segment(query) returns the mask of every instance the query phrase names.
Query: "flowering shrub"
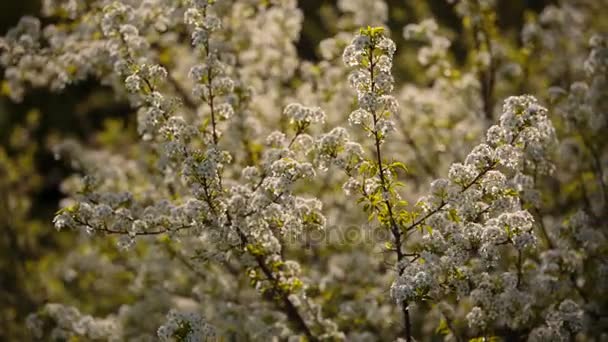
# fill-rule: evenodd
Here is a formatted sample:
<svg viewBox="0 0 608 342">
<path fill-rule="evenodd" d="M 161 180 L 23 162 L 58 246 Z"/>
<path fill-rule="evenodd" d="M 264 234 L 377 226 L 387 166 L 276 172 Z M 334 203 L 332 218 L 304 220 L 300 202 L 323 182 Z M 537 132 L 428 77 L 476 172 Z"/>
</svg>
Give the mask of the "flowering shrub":
<svg viewBox="0 0 608 342">
<path fill-rule="evenodd" d="M 34 338 L 53 339 L 200 341 L 205 340 L 421 340 L 601 340 L 606 338 L 608 249 L 605 233 L 608 211 L 605 138 L 607 101 L 608 37 L 593 33 L 598 5 L 591 0 L 546 7 L 538 18 L 527 18 L 519 45 L 499 33 L 496 2 L 467 0 L 452 4 L 471 46 L 463 62 L 453 56 L 450 34 L 429 18 L 403 28 L 401 41 L 417 48 L 421 84 L 401 81 L 394 71 L 404 57 L 387 25 L 389 6 L 383 1 L 340 1 L 336 34 L 319 42 L 319 61 L 302 61 L 296 47 L 305 19 L 295 0 L 252 1 L 248 0 L 44 0 L 43 13 L 54 22 L 44 27 L 38 18 L 24 17 L 0 42 L 0 61 L 4 68 L 3 92 L 18 102 L 35 87 L 59 92 L 88 79 L 111 89 L 117 101 L 127 101 L 136 123 L 137 138 L 121 146 L 66 139 L 52 146 L 57 157 L 68 162 L 75 174 L 63 181 L 64 200 L 52 223 L 59 230 L 70 230 L 85 248 L 65 257 L 64 264 L 72 278 L 94 269 L 103 277 L 124 276 L 122 283 L 106 283 L 108 296 L 124 284 L 128 296 L 103 313 L 77 303 L 49 303 L 32 312 L 25 323 Z M 0 171 L 19 166 L 0 154 Z M 559 37 L 561 31 L 570 32 L 572 40 Z M 115 241 L 120 253 L 103 243 Z M 569 56 L 552 50 L 561 45 Z M 581 66 L 562 59 L 583 60 Z"/>
</svg>

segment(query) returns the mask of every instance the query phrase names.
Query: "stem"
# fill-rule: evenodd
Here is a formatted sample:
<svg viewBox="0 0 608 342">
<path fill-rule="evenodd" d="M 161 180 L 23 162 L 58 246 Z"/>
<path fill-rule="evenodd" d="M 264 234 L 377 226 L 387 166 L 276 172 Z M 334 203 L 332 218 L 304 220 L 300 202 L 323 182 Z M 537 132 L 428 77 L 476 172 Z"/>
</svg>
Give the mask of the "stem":
<svg viewBox="0 0 608 342">
<path fill-rule="evenodd" d="M 496 69 L 493 56 L 492 44 L 488 32 L 483 27 L 483 22 L 478 25 L 473 20 L 473 32 L 474 36 L 473 38 L 475 49 L 479 52 L 481 52 L 482 44 L 485 44 L 489 58 L 489 64 L 487 68 L 479 71 L 478 76 L 481 86 L 481 96 L 483 104 L 483 110 L 487 123 L 490 124 L 493 120 L 494 96 L 493 96 L 495 84 L 495 69 Z M 483 17 L 479 4 L 475 2 L 480 16 Z M 483 37 L 483 42 L 478 39 L 479 36 Z"/>
<path fill-rule="evenodd" d="M 448 203 L 442 200 L 442 203 L 436 208 L 428 213 L 420 219 L 416 221 L 406 228 L 406 231 L 410 231 L 418 226 L 431 216 L 435 214 L 445 207 Z M 464 186 L 460 193 L 464 192 L 472 186 L 477 183 L 478 180 L 482 177 L 489 171 L 491 171 L 495 166 L 495 162 L 480 172 L 471 182 Z"/>
<path fill-rule="evenodd" d="M 518 250 L 517 263 L 517 280 L 516 289 L 519 289 L 520 287 L 523 275 L 522 272 L 522 251 L 520 250 Z"/>
<path fill-rule="evenodd" d="M 411 322 L 409 309 L 408 304 L 404 299 L 401 304 L 403 316 L 404 316 L 404 331 L 403 333 L 407 342 L 412 342 L 411 331 Z"/>
<path fill-rule="evenodd" d="M 218 137 L 216 127 L 216 121 L 214 107 L 214 95 L 212 89 L 212 83 L 213 77 L 211 68 L 207 68 L 208 94 L 209 97 L 208 104 L 210 108 L 211 116 L 212 130 L 213 140 L 213 144 L 217 146 L 218 142 Z M 205 49 L 206 59 L 208 59 L 211 54 L 209 49 L 210 49 L 208 40 L 205 44 Z"/>
<path fill-rule="evenodd" d="M 272 285 L 272 292 L 276 294 L 281 300 L 283 304 L 283 309 L 291 321 L 295 323 L 298 328 L 306 335 L 309 341 L 318 341 L 312 333 L 310 329 L 296 307 L 285 293 L 280 289 L 278 280 L 273 274 L 271 269 L 266 264 L 262 255 L 255 255 L 255 259 L 258 266 L 270 281 Z M 210 87 L 210 105 L 212 117 L 212 121 L 214 144 L 217 145 L 218 139 L 215 129 L 214 113 L 213 106 L 213 100 Z M 245 246 L 249 244 L 247 237 L 239 227 L 235 225 L 235 229 L 243 245 Z M 217 217 L 217 211 L 207 191 L 206 182 L 203 183 L 208 204 Z M 232 227 L 232 219 L 230 213 L 226 212 L 227 218 L 226 227 Z M 222 174 L 220 170 L 218 170 L 217 175 L 220 188 L 222 190 Z"/>
<path fill-rule="evenodd" d="M 172 246 L 168 243 L 166 243 L 165 248 L 169 255 L 177 260 L 182 264 L 191 272 L 203 281 L 207 281 L 207 276 L 190 263 L 189 260 Z"/>
<path fill-rule="evenodd" d="M 533 208 L 537 217 L 537 221 L 539 222 L 539 226 L 541 230 L 542 235 L 546 242 L 549 249 L 553 249 L 554 248 L 554 244 L 551 239 L 548 233 L 544 223 L 542 219 L 542 215 L 539 208 L 535 207 L 534 208 Z"/>
<path fill-rule="evenodd" d="M 584 144 L 586 146 L 590 153 L 597 178 L 599 183 L 603 201 L 604 202 L 604 206 L 608 206 L 608 192 L 606 183 L 604 181 L 604 175 L 599 154 L 593 145 L 591 141 L 588 140 L 583 132 L 581 132 L 581 136 Z"/>
<path fill-rule="evenodd" d="M 385 178 L 380 145 L 381 141 L 377 127 L 378 118 L 375 110 L 371 111 L 373 119 L 374 127 L 373 131 L 374 135 L 376 155 L 376 159 L 379 169 L 379 178 L 382 189 L 382 194 L 389 216 L 391 226 L 390 228 L 395 244 L 395 249 L 397 256 L 397 262 L 399 266 L 405 257 L 402 250 L 402 233 L 397 224 L 394 218 L 392 205 L 388 197 L 389 195 L 389 190 L 387 185 L 387 181 Z M 407 342 L 412 342 L 410 315 L 407 301 L 403 300 L 401 304 L 401 308 L 403 316 L 404 331 L 403 333 Z M 373 60 L 373 45 L 370 45 L 368 57 L 369 57 L 370 67 L 370 81 L 371 79 L 370 92 L 375 94 L 375 89 L 374 70 L 375 64 Z M 403 270 L 398 273 L 402 274 Z"/>
<path fill-rule="evenodd" d="M 425 172 L 433 178 L 438 178 L 437 172 L 433 168 L 429 162 L 425 157 L 421 151 L 418 145 L 412 137 L 407 131 L 405 127 L 405 123 L 401 117 L 397 115 L 395 117 L 397 121 L 401 124 L 399 126 L 406 142 L 412 149 L 416 157 L 416 161 L 421 165 Z"/>
<path fill-rule="evenodd" d="M 297 308 L 285 293 L 279 288 L 279 280 L 274 275 L 271 269 L 266 264 L 263 255 L 255 255 L 255 259 L 258 266 L 263 272 L 272 285 L 272 292 L 279 297 L 284 306 L 283 308 L 291 321 L 293 321 L 296 325 L 307 337 L 309 341 L 317 341 L 317 338 L 313 334 L 306 322 L 300 314 Z M 239 227 L 235 227 L 242 244 L 247 246 L 249 243 L 247 237 Z"/>
<path fill-rule="evenodd" d="M 317 340 L 312 333 L 310 329 L 298 311 L 296 306 L 292 303 L 288 296 L 280 289 L 278 280 L 274 275 L 271 270 L 265 262 L 263 256 L 259 255 L 255 255 L 254 257 L 258 266 L 271 283 L 272 285 L 272 292 L 280 298 L 283 304 L 282 308 L 285 312 L 290 320 L 295 323 L 298 328 L 307 336 L 310 341 L 315 341 Z M 238 226 L 232 226 L 232 219 L 229 213 L 227 212 L 227 218 L 226 227 L 233 227 L 238 235 L 242 245 L 245 246 L 249 244 L 248 238 Z M 205 195 L 205 199 L 213 213 L 217 216 L 217 210 L 210 196 Z M 206 186 L 206 181 L 203 185 L 206 194 L 207 193 Z M 218 173 L 218 177 L 222 177 L 221 173 Z"/>
<path fill-rule="evenodd" d="M 456 341 L 457 342 L 462 342 L 462 338 L 461 337 L 457 332 L 452 323 L 452 320 L 451 320 L 447 317 L 444 315 L 445 320 L 448 328 L 451 332 Z"/>
<path fill-rule="evenodd" d="M 187 108 L 195 112 L 198 107 L 199 106 L 195 103 L 187 92 L 172 75 L 169 74 L 167 77 L 168 82 L 172 85 L 174 89 L 178 94 L 183 101 Z M 169 70 L 166 66 L 165 69 Z"/>
<path fill-rule="evenodd" d="M 307 127 L 308 126 L 300 126 L 298 125 L 297 129 L 294 135 L 290 141 L 288 145 L 288 148 L 291 148 L 295 142 L 298 137 L 299 136 L 304 132 Z"/>
<path fill-rule="evenodd" d="M 491 52 L 487 52 L 490 54 L 490 64 L 487 70 L 481 71 L 479 76 L 481 81 L 483 106 L 484 114 L 488 124 L 490 124 L 493 120 L 493 111 L 494 105 L 493 92 L 495 81 L 495 76 L 494 67 L 491 55 Z"/>
<path fill-rule="evenodd" d="M 387 182 L 385 178 L 380 145 L 381 141 L 378 132 L 376 128 L 378 119 L 375 110 L 371 112 L 373 118 L 374 128 L 375 147 L 376 153 L 376 160 L 379 170 L 379 178 L 383 192 L 384 202 L 387 208 L 391 225 L 391 230 L 396 243 L 396 249 L 398 261 L 402 260 L 404 256 L 401 247 L 402 240 L 401 237 L 401 233 L 394 218 L 392 210 L 392 205 L 387 197 L 386 197 L 389 193 Z M 374 71 L 375 64 L 372 61 L 372 54 L 373 48 L 370 46 L 370 54 L 369 52 L 370 64 L 371 91 L 373 94 L 375 90 Z"/>
<path fill-rule="evenodd" d="M 248 136 L 248 131 L 247 122 L 245 116 L 246 110 L 249 104 L 249 101 L 245 99 L 241 92 L 237 92 L 238 102 L 238 107 L 235 107 L 235 111 L 237 114 L 239 122 L 238 128 L 240 135 L 241 139 L 241 143 L 246 154 L 247 165 L 253 165 L 255 162 L 255 154 L 252 149 L 251 142 Z M 237 56 L 235 56 L 236 60 L 235 67 L 236 65 L 237 70 L 241 70 L 242 66 Z M 241 74 L 237 72 L 235 77 L 241 78 Z"/>
</svg>

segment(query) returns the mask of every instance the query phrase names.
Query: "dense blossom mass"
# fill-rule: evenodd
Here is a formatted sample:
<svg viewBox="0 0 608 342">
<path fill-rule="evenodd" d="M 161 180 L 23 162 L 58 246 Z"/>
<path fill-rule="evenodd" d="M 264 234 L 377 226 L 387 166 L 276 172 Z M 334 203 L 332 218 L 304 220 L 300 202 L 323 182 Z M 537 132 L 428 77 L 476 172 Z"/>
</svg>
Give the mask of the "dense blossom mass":
<svg viewBox="0 0 608 342">
<path fill-rule="evenodd" d="M 46 88 L 58 93 L 92 80 L 113 94 L 111 100 L 126 105 L 133 132 L 105 132 L 95 139 L 52 138 L 47 145 L 73 174 L 62 181 L 63 200 L 52 221 L 57 230 L 68 230 L 78 244 L 57 263 L 58 276 L 67 284 L 98 271 L 95 289 L 107 297 L 94 304 L 75 301 L 39 305 L 24 319 L 29 337 L 43 340 L 180 341 L 250 340 L 329 341 L 496 341 L 601 341 L 608 338 L 608 245 L 606 233 L 608 218 L 608 149 L 604 135 L 608 125 L 608 39 L 597 17 L 607 1 L 557 1 L 525 19 L 515 41 L 500 33 L 496 0 L 466 0 L 446 3 L 462 21 L 466 57 L 453 53 L 454 34 L 428 16 L 395 31 L 387 24 L 394 14 L 384 0 L 341 0 L 321 12 L 336 20 L 333 34 L 319 42 L 316 61 L 303 60 L 297 46 L 307 21 L 295 0 L 43 0 L 43 20 L 26 16 L 0 40 L 0 62 L 4 71 L 1 93 L 20 103 L 35 89 Z M 0 148 L 0 170 L 18 170 L 21 164 Z M 36 129 L 31 118 L 20 132 Z M 34 151 L 14 146 L 24 158 Z"/>
</svg>

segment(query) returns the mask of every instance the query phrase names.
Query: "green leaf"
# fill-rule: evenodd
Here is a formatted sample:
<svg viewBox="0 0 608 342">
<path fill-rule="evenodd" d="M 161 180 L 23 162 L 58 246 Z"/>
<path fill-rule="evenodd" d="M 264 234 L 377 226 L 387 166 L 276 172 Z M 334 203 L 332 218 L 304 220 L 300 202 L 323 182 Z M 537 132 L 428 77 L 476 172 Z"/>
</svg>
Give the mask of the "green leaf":
<svg viewBox="0 0 608 342">
<path fill-rule="evenodd" d="M 400 162 L 396 161 L 398 162 L 394 162 L 390 164 L 389 163 L 389 167 L 394 170 L 402 169 L 404 172 L 408 172 L 408 170 L 404 163 Z"/>
<path fill-rule="evenodd" d="M 448 216 L 449 220 L 457 223 L 461 221 L 460 216 L 459 218 L 458 211 L 455 209 L 453 208 L 448 211 Z"/>
</svg>

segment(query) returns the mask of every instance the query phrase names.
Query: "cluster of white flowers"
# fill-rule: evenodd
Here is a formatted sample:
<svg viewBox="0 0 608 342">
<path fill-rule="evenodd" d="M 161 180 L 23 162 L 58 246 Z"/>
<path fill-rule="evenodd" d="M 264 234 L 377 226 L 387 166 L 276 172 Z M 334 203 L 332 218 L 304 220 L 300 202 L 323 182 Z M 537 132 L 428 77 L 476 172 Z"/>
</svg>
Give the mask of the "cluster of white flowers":
<svg viewBox="0 0 608 342">
<path fill-rule="evenodd" d="M 422 42 L 429 45 L 423 46 L 418 52 L 417 57 L 420 64 L 428 68 L 427 72 L 430 77 L 449 76 L 452 68 L 447 58 L 448 54 L 448 50 L 451 44 L 450 40 L 443 36 L 438 34 L 439 27 L 433 19 L 428 19 L 416 24 L 410 24 L 405 27 L 403 31 L 403 35 L 406 40 Z"/>
<path fill-rule="evenodd" d="M 284 110 L 284 114 L 290 118 L 290 123 L 296 126 L 298 130 L 304 129 L 312 123 L 323 123 L 325 118 L 325 114 L 321 109 L 317 107 L 313 108 L 306 107 L 301 105 L 302 104 L 294 103 L 286 106 Z"/>
<path fill-rule="evenodd" d="M 199 51 L 201 56 L 204 60 L 203 64 L 197 64 L 190 69 L 188 76 L 194 83 L 192 93 L 196 99 L 201 99 L 208 105 L 211 119 L 212 131 L 210 141 L 217 145 L 220 133 L 217 126 L 220 120 L 227 120 L 234 114 L 234 109 L 227 97 L 234 90 L 234 82 L 229 75 L 229 67 L 221 58 L 220 54 L 221 50 L 212 39 L 213 35 L 221 28 L 221 19 L 211 13 L 213 1 L 192 1 L 192 7 L 187 9 L 184 15 L 184 22 L 192 28 L 192 43 Z"/>
<path fill-rule="evenodd" d="M 450 169 L 449 178 L 432 182 L 431 195 L 422 198 L 417 205 L 420 209 L 414 216 L 407 230 L 419 228 L 423 235 L 423 244 L 416 249 L 416 261 L 400 265 L 403 269 L 402 273 L 391 287 L 391 294 L 398 304 L 404 301 L 423 301 L 429 299 L 447 301 L 454 294 L 460 299 L 452 304 L 457 307 L 470 300 L 476 305 L 466 315 L 470 327 L 480 332 L 493 326 L 500 327 L 506 325 L 515 330 L 529 321 L 529 308 L 535 302 L 523 289 L 534 284 L 529 282 L 530 276 L 523 269 L 524 260 L 536 254 L 537 239 L 532 215 L 522 208 L 518 198 L 519 192 L 510 186 L 515 176 L 527 172 L 523 166 L 528 163 L 539 164 L 539 155 L 546 156 L 555 139 L 552 127 L 546 116 L 546 110 L 538 105 L 535 99 L 527 95 L 506 99 L 499 125 L 489 128 L 488 144 L 481 144 L 474 148 L 462 164 L 456 163 Z M 516 269 L 500 269 L 498 262 L 502 257 L 511 254 L 516 254 Z M 527 155 L 527 144 L 538 144 L 533 148 L 537 154 Z M 499 134 L 499 139 L 492 138 Z"/>
<path fill-rule="evenodd" d="M 4 67 L 3 93 L 7 94 L 14 100 L 18 101 L 22 100 L 27 88 L 32 87 L 36 88 L 47 87 L 56 91 L 62 90 L 70 83 L 84 79 L 90 74 L 100 74 L 99 66 L 107 64 L 107 54 L 104 49 L 104 43 L 91 40 L 93 23 L 83 21 L 71 32 L 67 32 L 62 28 L 52 25 L 42 28 L 39 19 L 30 17 L 23 17 L 17 26 L 9 31 L 6 36 L 0 39 L 0 62 Z"/>
<path fill-rule="evenodd" d="M 40 339 L 48 335 L 53 340 L 66 340 L 74 338 L 85 338 L 95 340 L 103 339 L 109 341 L 118 341 L 121 332 L 121 328 L 120 324 L 115 317 L 110 317 L 102 319 L 83 314 L 76 308 L 59 304 L 51 303 L 45 305 L 39 312 L 28 316 L 26 324 L 28 328 L 32 331 L 35 338 Z M 49 326 L 47 319 L 53 321 Z M 45 329 L 50 329 L 50 331 L 45 331 Z"/>
<path fill-rule="evenodd" d="M 395 45 L 393 41 L 383 35 L 380 28 L 369 28 L 367 32 L 363 32 L 352 40 L 351 44 L 345 48 L 343 59 L 348 66 L 357 67 L 348 77 L 352 88 L 357 91 L 359 108 L 352 112 L 349 118 L 351 124 L 361 125 L 364 129 L 377 138 L 381 144 L 388 133 L 394 129 L 394 124 L 389 116 L 397 114 L 398 106 L 394 97 L 390 95 L 393 89 L 394 82 L 391 71 L 393 56 L 395 52 Z"/>
<path fill-rule="evenodd" d="M 339 0 L 337 4 L 338 7 L 341 11 L 352 14 L 352 24 L 356 27 L 360 27 L 371 23 L 372 24 L 377 25 L 386 22 L 388 18 L 388 7 L 385 1 L 345 0 Z"/>
<path fill-rule="evenodd" d="M 582 319 L 583 313 L 579 307 L 578 304 L 571 300 L 567 299 L 560 303 L 558 307 L 548 312 L 546 316 L 546 325 L 537 328 L 532 331 L 529 337 L 529 341 L 535 342 L 548 341 L 565 341 L 573 338 L 582 328 Z"/>
<path fill-rule="evenodd" d="M 213 340 L 216 336 L 215 329 L 204 321 L 201 316 L 193 312 L 178 312 L 172 309 L 167 315 L 166 321 L 158 330 L 158 336 L 161 341 L 186 341 L 191 342 Z"/>
<path fill-rule="evenodd" d="M 42 3 L 42 13 L 46 16 L 60 15 L 64 15 L 72 19 L 76 19 L 78 15 L 82 13 L 86 6 L 87 5 L 80 0 L 43 0 Z"/>
</svg>

